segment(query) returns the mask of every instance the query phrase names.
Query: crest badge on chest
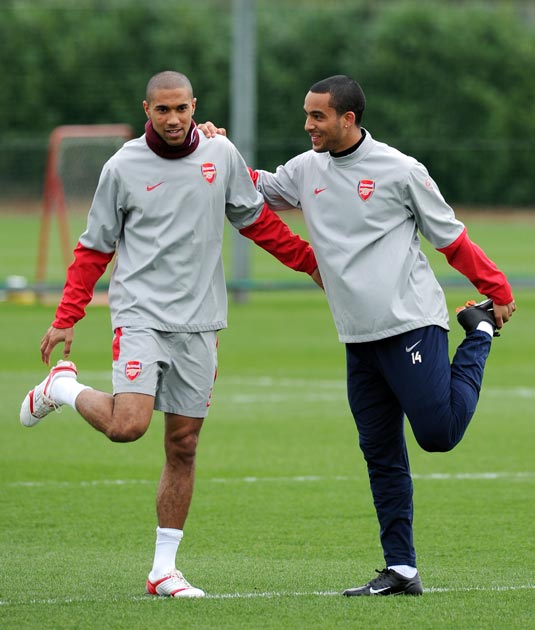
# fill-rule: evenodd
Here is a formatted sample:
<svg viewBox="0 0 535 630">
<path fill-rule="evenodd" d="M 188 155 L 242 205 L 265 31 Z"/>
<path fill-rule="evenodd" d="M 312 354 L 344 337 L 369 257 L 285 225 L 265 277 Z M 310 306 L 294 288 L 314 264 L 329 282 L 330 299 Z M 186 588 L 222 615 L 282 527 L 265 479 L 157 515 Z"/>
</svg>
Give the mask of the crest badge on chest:
<svg viewBox="0 0 535 630">
<path fill-rule="evenodd" d="M 374 180 L 370 180 L 366 179 L 367 180 L 360 180 L 358 184 L 358 193 L 360 197 L 363 201 L 367 201 L 372 195 L 375 189 L 375 184 Z"/>
<path fill-rule="evenodd" d="M 203 176 L 208 183 L 212 184 L 216 178 L 217 172 L 215 164 L 211 163 L 203 163 L 201 166 L 201 171 Z"/>
</svg>

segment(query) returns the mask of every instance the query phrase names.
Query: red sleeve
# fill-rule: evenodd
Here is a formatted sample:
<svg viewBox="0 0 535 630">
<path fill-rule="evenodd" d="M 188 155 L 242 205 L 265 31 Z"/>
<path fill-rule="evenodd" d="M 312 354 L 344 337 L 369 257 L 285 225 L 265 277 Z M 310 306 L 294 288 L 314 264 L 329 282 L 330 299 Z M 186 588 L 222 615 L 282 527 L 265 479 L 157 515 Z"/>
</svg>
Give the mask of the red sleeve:
<svg viewBox="0 0 535 630">
<path fill-rule="evenodd" d="M 251 167 L 247 167 L 251 178 L 255 187 L 257 184 L 257 180 L 258 182 L 259 175 L 257 171 L 252 169 Z"/>
<path fill-rule="evenodd" d="M 311 274 L 317 267 L 316 259 L 311 246 L 299 236 L 293 233 L 277 214 L 264 204 L 263 210 L 255 222 L 239 231 L 242 235 L 252 240 L 275 257 L 285 265 L 297 271 L 301 271 Z"/>
<path fill-rule="evenodd" d="M 85 316 L 85 308 L 92 299 L 95 286 L 98 280 L 103 274 L 114 253 L 105 253 L 89 249 L 78 243 L 74 251 L 75 259 L 68 268 L 66 280 L 61 301 L 57 309 L 55 319 L 52 325 L 56 328 L 67 328 L 71 327 Z"/>
<path fill-rule="evenodd" d="M 505 276 L 497 267 L 494 262 L 490 260 L 479 246 L 469 239 L 466 227 L 458 238 L 445 248 L 436 249 L 445 255 L 450 265 L 469 279 L 481 294 L 490 298 L 498 305 L 506 305 L 513 301 L 512 289 Z"/>
</svg>

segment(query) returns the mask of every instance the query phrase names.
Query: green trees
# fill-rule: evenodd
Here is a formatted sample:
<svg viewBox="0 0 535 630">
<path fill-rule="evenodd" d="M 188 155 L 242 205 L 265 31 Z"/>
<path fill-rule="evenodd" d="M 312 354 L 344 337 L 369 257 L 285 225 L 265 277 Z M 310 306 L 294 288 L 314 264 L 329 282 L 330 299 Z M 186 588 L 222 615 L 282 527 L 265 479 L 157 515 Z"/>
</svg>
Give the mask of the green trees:
<svg viewBox="0 0 535 630">
<path fill-rule="evenodd" d="M 382 136 L 431 166 L 435 177 L 448 197 L 469 202 L 522 204 L 535 202 L 535 41 L 516 14 L 503 10 L 470 9 L 437 11 L 437 7 L 427 3 L 422 6 L 409 6 L 392 11 L 375 27 L 373 51 L 365 70 L 367 90 L 372 96 L 369 120 L 380 129 Z"/>
<path fill-rule="evenodd" d="M 330 74 L 347 73 L 362 83 L 369 102 L 363 125 L 376 137 L 424 161 L 450 201 L 478 204 L 534 205 L 535 141 L 535 73 L 534 16 L 520 10 L 529 4 L 461 3 L 400 1 L 377 3 L 366 0 L 293 0 L 257 0 L 258 26 L 258 167 L 271 168 L 310 146 L 303 128 L 302 102 L 309 85 Z M 48 133 L 58 124 L 129 123 L 141 134 L 145 118 L 140 107 L 148 77 L 161 69 L 179 69 L 191 77 L 198 100 L 197 119 L 229 124 L 229 87 L 232 4 L 230 0 L 197 0 L 196 4 L 180 0 L 3 0 L 0 10 L 0 53 L 3 97 L 0 101 L 0 184 L 5 193 L 15 174 L 21 174 L 25 191 L 32 182 L 39 187 Z"/>
</svg>

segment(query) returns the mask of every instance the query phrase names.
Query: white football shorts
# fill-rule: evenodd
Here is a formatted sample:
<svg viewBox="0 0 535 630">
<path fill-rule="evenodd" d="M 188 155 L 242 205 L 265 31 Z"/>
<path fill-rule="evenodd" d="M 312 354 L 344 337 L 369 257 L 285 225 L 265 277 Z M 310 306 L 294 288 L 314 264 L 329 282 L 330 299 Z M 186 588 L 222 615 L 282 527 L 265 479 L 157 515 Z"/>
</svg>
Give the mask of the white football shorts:
<svg viewBox="0 0 535 630">
<path fill-rule="evenodd" d="M 155 396 L 154 410 L 197 418 L 205 418 L 209 410 L 214 382 L 217 375 L 217 331 L 190 333 L 168 332 L 132 327 L 123 327 L 115 330 L 113 345 L 113 393 L 139 393 Z"/>
</svg>

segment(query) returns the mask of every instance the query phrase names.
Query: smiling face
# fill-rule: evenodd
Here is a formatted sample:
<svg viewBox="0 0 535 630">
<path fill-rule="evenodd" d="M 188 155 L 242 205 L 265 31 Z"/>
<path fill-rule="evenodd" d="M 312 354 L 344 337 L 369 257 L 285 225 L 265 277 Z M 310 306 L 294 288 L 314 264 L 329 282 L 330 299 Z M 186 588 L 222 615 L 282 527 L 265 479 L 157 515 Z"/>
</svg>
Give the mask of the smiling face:
<svg viewBox="0 0 535 630">
<path fill-rule="evenodd" d="M 169 146 L 178 146 L 182 145 L 191 125 L 196 103 L 191 91 L 188 86 L 169 89 L 154 89 L 150 94 L 149 100 L 145 100 L 143 104 L 147 117 L 151 120 L 154 130 Z"/>
<path fill-rule="evenodd" d="M 324 152 L 329 151 L 333 153 L 342 152 L 357 143 L 361 136 L 360 130 L 355 124 L 355 116 L 353 112 L 349 112 L 339 115 L 330 104 L 331 93 L 324 93 L 308 92 L 305 98 L 304 107 L 306 118 L 304 129 L 311 137 L 313 150 L 317 152 Z"/>
</svg>

